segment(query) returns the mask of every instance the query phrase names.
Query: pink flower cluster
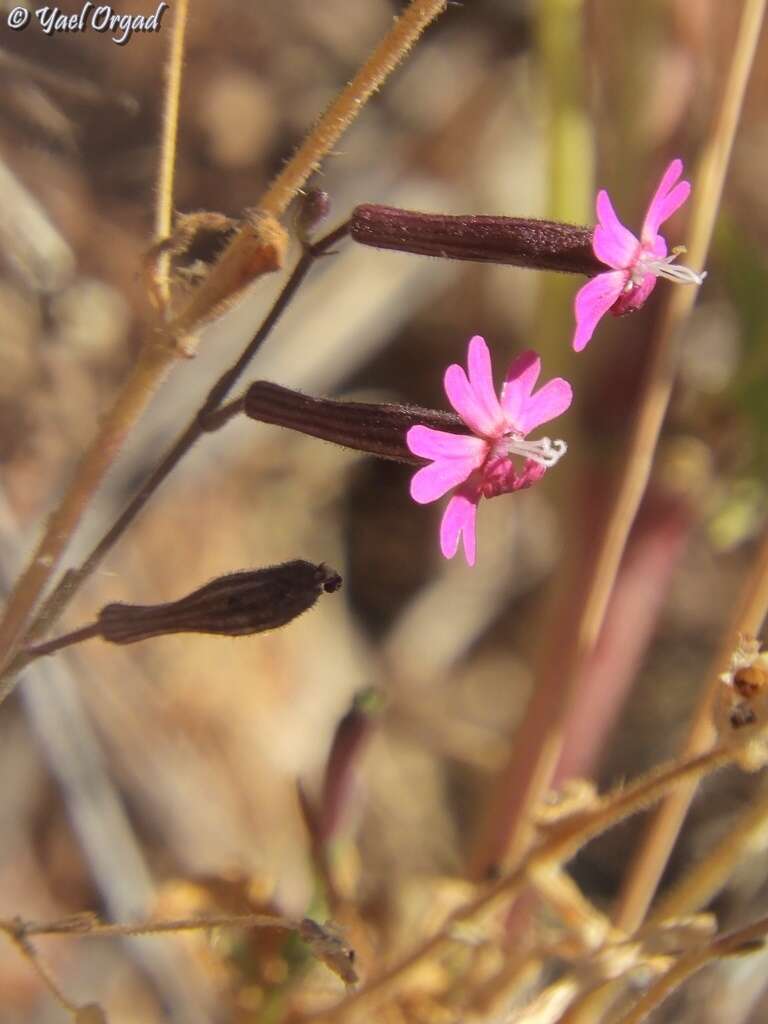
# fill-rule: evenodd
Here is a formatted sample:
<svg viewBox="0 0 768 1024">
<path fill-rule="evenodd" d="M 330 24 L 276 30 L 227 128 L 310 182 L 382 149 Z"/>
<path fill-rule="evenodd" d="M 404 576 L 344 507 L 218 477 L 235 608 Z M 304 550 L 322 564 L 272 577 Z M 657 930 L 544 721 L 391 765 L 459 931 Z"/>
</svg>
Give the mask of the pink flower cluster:
<svg viewBox="0 0 768 1024">
<path fill-rule="evenodd" d="M 483 338 L 476 336 L 469 341 L 468 374 L 457 363 L 448 367 L 443 381 L 447 397 L 471 434 L 455 434 L 420 425 L 408 429 L 406 440 L 410 452 L 431 462 L 416 472 L 411 482 L 411 496 L 418 503 L 429 503 L 453 490 L 440 524 L 440 547 L 445 558 L 453 558 L 462 539 L 466 561 L 474 566 L 476 555 L 476 512 L 480 500 L 531 486 L 566 452 L 566 442 L 545 437 L 534 441 L 525 440 L 531 431 L 569 409 L 573 394 L 568 381 L 556 377 L 533 393 L 540 371 L 540 358 L 532 351 L 523 352 L 511 365 L 498 398 L 494 388 L 489 350 Z M 684 165 L 676 159 L 667 168 L 647 210 L 639 239 L 619 221 L 606 191 L 599 192 L 596 202 L 598 222 L 593 235 L 593 253 L 610 269 L 592 278 L 578 293 L 575 300 L 576 327 L 572 347 L 579 352 L 588 344 L 600 318 L 609 311 L 617 316 L 638 309 L 646 301 L 660 276 L 682 283 L 701 284 L 705 275 L 673 263 L 680 250 L 669 252 L 665 238 L 658 233 L 659 227 L 680 208 L 690 195 L 691 185 L 680 179 Z"/>
<path fill-rule="evenodd" d="M 443 516 L 440 531 L 441 551 L 446 558 L 454 557 L 461 536 L 468 565 L 474 565 L 476 552 L 475 523 L 477 506 L 481 497 L 489 498 L 530 486 L 565 453 L 566 443 L 543 438 L 537 441 L 525 441 L 527 434 L 543 423 L 558 416 L 568 408 L 572 399 L 571 386 L 561 378 L 553 379 L 533 394 L 540 371 L 540 360 L 534 352 L 524 352 L 511 364 L 498 399 L 494 388 L 489 350 L 483 338 L 476 336 L 469 341 L 468 376 L 459 364 L 449 366 L 443 379 L 447 397 L 472 434 L 454 434 L 420 425 L 408 429 L 406 439 L 410 452 L 433 461 L 416 473 L 411 482 L 411 496 L 419 503 L 432 502 L 456 487 Z M 511 456 L 522 458 L 522 467 L 517 469 Z"/>
<path fill-rule="evenodd" d="M 690 195 L 691 187 L 689 181 L 679 181 L 683 170 L 683 163 L 677 158 L 668 166 L 648 207 L 639 239 L 619 221 L 607 192 L 602 189 L 598 194 L 596 204 L 598 223 L 594 231 L 593 250 L 598 259 L 612 269 L 594 277 L 578 291 L 575 301 L 576 330 L 572 342 L 574 350 L 581 351 L 588 343 L 599 320 L 609 311 L 618 316 L 639 309 L 648 298 L 660 276 L 680 283 L 701 284 L 705 275 L 673 263 L 680 251 L 676 249 L 669 256 L 666 240 L 658 232 L 659 227 L 680 208 Z"/>
</svg>

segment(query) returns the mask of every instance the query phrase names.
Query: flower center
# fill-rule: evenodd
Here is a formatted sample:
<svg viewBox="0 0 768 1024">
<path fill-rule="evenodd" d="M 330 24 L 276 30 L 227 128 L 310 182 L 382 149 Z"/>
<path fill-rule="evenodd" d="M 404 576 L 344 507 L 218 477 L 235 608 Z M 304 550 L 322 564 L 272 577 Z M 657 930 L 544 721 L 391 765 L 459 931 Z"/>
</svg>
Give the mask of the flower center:
<svg viewBox="0 0 768 1024">
<path fill-rule="evenodd" d="M 521 434 L 509 433 L 503 436 L 495 447 L 495 451 L 499 454 L 517 455 L 535 462 L 548 468 L 554 466 L 567 451 L 567 445 L 565 441 L 560 439 L 551 440 L 548 436 L 535 441 L 525 440 Z"/>
<path fill-rule="evenodd" d="M 663 277 L 678 283 L 701 285 L 706 277 L 706 272 L 699 273 L 686 266 L 673 264 L 677 257 L 686 251 L 684 246 L 674 247 L 670 255 L 664 258 L 658 258 L 652 255 L 645 256 L 641 254 L 631 271 L 630 281 L 633 286 L 641 284 L 644 275 L 650 273 L 658 277 Z"/>
</svg>

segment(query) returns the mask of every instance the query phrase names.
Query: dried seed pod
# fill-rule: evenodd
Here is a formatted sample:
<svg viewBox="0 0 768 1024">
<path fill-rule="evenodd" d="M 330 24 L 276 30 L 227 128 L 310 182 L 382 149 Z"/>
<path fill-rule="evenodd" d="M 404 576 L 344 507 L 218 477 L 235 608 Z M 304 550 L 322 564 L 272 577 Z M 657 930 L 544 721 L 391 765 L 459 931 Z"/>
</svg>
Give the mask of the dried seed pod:
<svg viewBox="0 0 768 1024">
<path fill-rule="evenodd" d="M 193 632 L 236 636 L 254 633 L 282 626 L 313 606 L 320 594 L 337 590 L 341 584 L 341 577 L 323 564 L 318 565 L 302 560 L 296 560 L 273 567 L 236 573 L 218 578 L 179 600 L 165 604 L 145 606 L 116 603 L 105 606 L 99 616 L 102 637 L 111 642 L 125 644 L 155 636 L 179 632 Z"/>
<path fill-rule="evenodd" d="M 355 208 L 351 215 L 349 233 L 359 243 L 375 247 L 451 259 L 477 261 L 594 276 L 606 269 L 592 251 L 593 229 L 553 221 L 495 216 L 455 215 L 424 213 L 373 204 L 364 204 Z"/>
<path fill-rule="evenodd" d="M 271 567 L 234 573 L 216 579 L 176 602 L 144 606 L 113 602 L 102 609 L 96 622 L 66 635 L 28 648 L 28 653 L 34 656 L 46 655 L 96 635 L 112 643 L 127 644 L 166 634 L 185 632 L 240 636 L 276 628 L 286 624 L 313 606 L 322 592 L 333 593 L 343 584 L 341 576 L 323 563 L 318 565 L 299 559 Z"/>
<path fill-rule="evenodd" d="M 244 412 L 252 419 L 281 426 L 349 448 L 414 465 L 422 465 L 425 460 L 413 454 L 407 447 L 405 437 L 410 427 L 420 424 L 455 433 L 467 433 L 467 428 L 461 419 L 455 414 L 408 405 L 358 402 L 315 398 L 266 381 L 258 381 L 251 385 L 245 395 Z"/>
</svg>

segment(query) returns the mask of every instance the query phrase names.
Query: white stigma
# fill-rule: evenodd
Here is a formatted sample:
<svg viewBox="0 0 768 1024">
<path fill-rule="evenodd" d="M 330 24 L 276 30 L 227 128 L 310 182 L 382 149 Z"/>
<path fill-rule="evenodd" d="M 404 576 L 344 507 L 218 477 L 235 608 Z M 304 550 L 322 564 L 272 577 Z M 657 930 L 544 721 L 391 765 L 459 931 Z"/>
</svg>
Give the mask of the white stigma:
<svg viewBox="0 0 768 1024">
<path fill-rule="evenodd" d="M 567 451 L 567 445 L 565 441 L 558 439 L 552 440 L 547 437 L 534 441 L 528 441 L 521 438 L 517 439 L 509 435 L 504 440 L 504 445 L 509 455 L 515 454 L 534 461 L 548 468 L 554 466 Z"/>
</svg>

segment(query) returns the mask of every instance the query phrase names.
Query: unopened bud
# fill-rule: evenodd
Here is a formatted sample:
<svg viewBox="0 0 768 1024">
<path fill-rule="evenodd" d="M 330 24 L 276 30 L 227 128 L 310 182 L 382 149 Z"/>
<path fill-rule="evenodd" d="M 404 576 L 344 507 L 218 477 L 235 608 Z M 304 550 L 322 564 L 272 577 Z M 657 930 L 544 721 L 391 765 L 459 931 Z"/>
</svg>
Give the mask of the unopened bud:
<svg viewBox="0 0 768 1024">
<path fill-rule="evenodd" d="M 423 465 L 425 460 L 413 454 L 406 445 L 406 433 L 413 426 L 421 424 L 449 432 L 467 434 L 467 427 L 457 415 L 410 405 L 358 402 L 315 398 L 267 381 L 259 381 L 251 385 L 245 395 L 244 412 L 252 419 L 284 427 L 349 448 L 382 457 L 415 465 Z"/>
<path fill-rule="evenodd" d="M 351 214 L 349 234 L 359 243 L 375 247 L 443 258 L 486 262 L 593 276 L 604 271 L 605 267 L 595 256 L 592 247 L 593 229 L 554 221 L 496 216 L 452 215 L 425 213 L 372 204 L 356 206 Z"/>
<path fill-rule="evenodd" d="M 362 755 L 373 737 L 381 712 L 382 700 L 375 691 L 367 691 L 355 700 L 352 706 L 337 724 L 327 759 L 316 824 L 318 842 L 326 843 L 333 838 L 347 814 L 354 792 Z"/>
<path fill-rule="evenodd" d="M 283 626 L 314 605 L 321 593 L 333 593 L 341 587 L 342 580 L 339 574 L 322 563 L 318 565 L 302 560 L 295 560 L 271 567 L 235 573 L 218 578 L 175 602 L 145 606 L 114 602 L 102 608 L 97 621 L 72 633 L 28 648 L 28 653 L 34 656 L 49 654 L 96 635 L 112 643 L 127 644 L 162 635 L 184 632 L 236 636 L 247 635 Z"/>
<path fill-rule="evenodd" d="M 99 615 L 102 638 L 115 643 L 131 643 L 153 636 L 179 632 L 194 632 L 236 636 L 254 633 L 282 626 L 313 606 L 320 594 L 337 590 L 341 584 L 341 577 L 323 564 L 318 566 L 303 560 L 296 560 L 273 567 L 235 573 L 214 580 L 180 600 L 161 605 L 142 606 L 117 603 L 104 606 Z"/>
<path fill-rule="evenodd" d="M 329 214 L 331 207 L 331 201 L 328 193 L 319 189 L 310 189 L 303 197 L 299 205 L 295 220 L 295 227 L 299 239 L 306 244 L 310 242 L 313 232 L 317 227 Z"/>
</svg>

